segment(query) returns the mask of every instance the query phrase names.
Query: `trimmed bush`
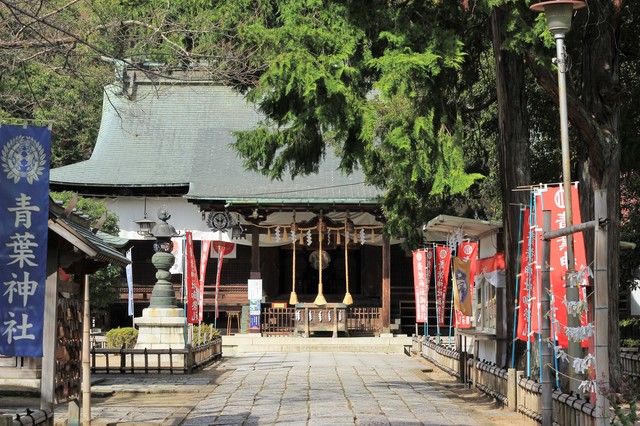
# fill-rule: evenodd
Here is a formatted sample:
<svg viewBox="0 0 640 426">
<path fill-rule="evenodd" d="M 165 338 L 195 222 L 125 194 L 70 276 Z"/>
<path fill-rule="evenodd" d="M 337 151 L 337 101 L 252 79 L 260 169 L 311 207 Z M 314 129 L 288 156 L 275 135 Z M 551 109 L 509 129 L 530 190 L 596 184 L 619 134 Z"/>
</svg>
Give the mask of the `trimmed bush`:
<svg viewBox="0 0 640 426">
<path fill-rule="evenodd" d="M 199 325 L 194 325 L 193 330 L 193 345 L 197 346 L 208 342 L 214 338 L 220 336 L 220 332 L 214 328 L 212 324 L 207 324 L 203 323 Z"/>
<path fill-rule="evenodd" d="M 121 348 L 124 343 L 125 348 L 133 348 L 136 343 L 138 335 L 138 330 L 132 327 L 127 327 L 123 328 L 117 327 L 119 328 L 112 329 L 107 332 L 105 336 L 106 338 L 106 348 Z"/>
</svg>

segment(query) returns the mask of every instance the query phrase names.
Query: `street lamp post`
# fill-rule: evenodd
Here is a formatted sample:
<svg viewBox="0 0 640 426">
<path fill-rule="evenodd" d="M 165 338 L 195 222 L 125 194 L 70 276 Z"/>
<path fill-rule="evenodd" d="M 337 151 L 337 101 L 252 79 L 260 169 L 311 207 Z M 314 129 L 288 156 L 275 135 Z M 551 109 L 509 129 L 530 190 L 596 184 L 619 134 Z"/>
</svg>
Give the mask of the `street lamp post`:
<svg viewBox="0 0 640 426">
<path fill-rule="evenodd" d="M 566 49 L 564 43 L 565 35 L 570 29 L 574 11 L 586 7 L 586 2 L 579 0 L 552 0 L 531 5 L 531 10 L 546 14 L 548 28 L 554 36 L 556 44 L 556 62 L 558 70 L 558 85 L 563 178 L 565 209 L 565 227 L 571 227 L 573 223 L 571 188 L 570 155 L 569 143 L 566 80 L 566 73 L 568 69 Z M 571 234 L 567 238 L 567 278 L 566 297 L 568 301 L 579 301 L 579 289 L 574 280 L 575 261 L 573 238 Z M 572 359 L 581 358 L 581 343 L 569 341 L 568 353 Z M 571 327 L 580 327 L 580 318 L 573 315 L 568 315 L 567 324 Z M 570 388 L 573 392 L 578 393 L 578 382 L 570 379 Z M 569 375 L 571 379 L 575 379 L 576 375 L 571 362 L 569 364 Z"/>
</svg>

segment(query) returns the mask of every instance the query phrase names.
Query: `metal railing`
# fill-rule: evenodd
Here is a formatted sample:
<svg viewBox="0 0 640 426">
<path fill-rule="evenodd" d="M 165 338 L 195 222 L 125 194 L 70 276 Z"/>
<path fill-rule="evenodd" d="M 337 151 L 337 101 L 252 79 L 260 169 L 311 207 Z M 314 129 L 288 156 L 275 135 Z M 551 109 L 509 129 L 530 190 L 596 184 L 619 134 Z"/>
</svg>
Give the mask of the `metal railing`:
<svg viewBox="0 0 640 426">
<path fill-rule="evenodd" d="M 219 336 L 210 341 L 194 347 L 189 346 L 183 349 L 130 349 L 123 347 L 119 348 L 100 348 L 92 347 L 91 352 L 91 373 L 116 373 L 120 374 L 129 373 L 162 373 L 167 372 L 171 374 L 178 373 L 189 374 L 195 369 L 207 364 L 222 356 L 222 341 Z"/>
</svg>

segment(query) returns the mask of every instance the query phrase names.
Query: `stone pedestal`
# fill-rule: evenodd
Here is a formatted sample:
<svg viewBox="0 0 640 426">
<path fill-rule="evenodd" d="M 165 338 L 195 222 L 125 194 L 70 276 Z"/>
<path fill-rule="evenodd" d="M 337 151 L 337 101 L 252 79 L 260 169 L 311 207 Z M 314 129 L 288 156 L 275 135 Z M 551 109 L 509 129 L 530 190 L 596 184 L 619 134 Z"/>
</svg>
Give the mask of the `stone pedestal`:
<svg viewBox="0 0 640 426">
<path fill-rule="evenodd" d="M 150 307 L 143 310 L 142 317 L 135 318 L 135 324 L 140 328 L 135 349 L 181 349 L 185 348 L 184 331 L 185 322 L 184 309 L 175 307 L 161 308 Z"/>
</svg>

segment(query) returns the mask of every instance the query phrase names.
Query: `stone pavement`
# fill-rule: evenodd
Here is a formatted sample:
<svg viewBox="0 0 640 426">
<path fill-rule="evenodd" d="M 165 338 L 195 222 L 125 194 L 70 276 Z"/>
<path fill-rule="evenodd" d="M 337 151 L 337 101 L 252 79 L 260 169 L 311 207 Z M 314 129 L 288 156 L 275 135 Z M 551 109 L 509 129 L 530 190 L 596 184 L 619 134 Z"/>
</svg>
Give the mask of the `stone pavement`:
<svg viewBox="0 0 640 426">
<path fill-rule="evenodd" d="M 455 387 L 447 389 L 429 377 L 428 366 L 423 359 L 399 354 L 352 353 L 336 352 L 244 353 L 229 357 L 193 375 L 94 375 L 92 389 L 92 425 L 134 424 L 139 425 L 360 425 L 490 425 L 507 423 L 495 423 L 487 413 L 457 397 Z M 55 425 L 63 425 L 66 421 L 67 409 L 64 405 L 56 408 Z M 514 413 L 505 413 L 513 424 L 517 424 L 519 419 Z"/>
</svg>

